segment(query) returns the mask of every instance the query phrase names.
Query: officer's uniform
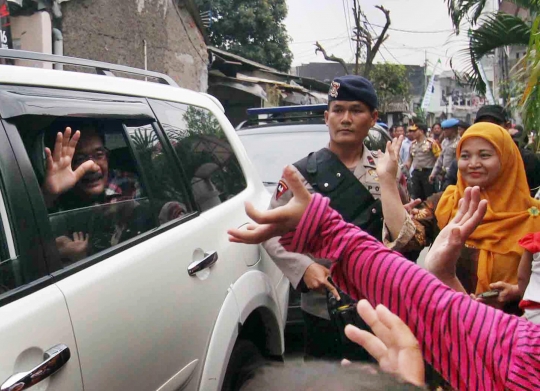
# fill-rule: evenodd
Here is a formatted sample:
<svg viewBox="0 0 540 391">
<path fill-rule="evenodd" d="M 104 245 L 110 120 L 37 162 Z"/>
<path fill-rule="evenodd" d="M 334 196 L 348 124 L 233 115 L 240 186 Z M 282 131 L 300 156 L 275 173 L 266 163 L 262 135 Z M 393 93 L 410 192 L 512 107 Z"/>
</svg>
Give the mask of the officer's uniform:
<svg viewBox="0 0 540 391">
<path fill-rule="evenodd" d="M 318 192 L 329 197 L 335 209 L 343 215 L 345 220 L 363 228 L 374 236 L 381 239 L 384 225 L 380 201 L 380 185 L 376 171 L 377 153 L 370 151 L 364 146 L 361 160 L 355 168 L 347 168 L 330 150 L 324 148 L 295 163 L 296 168 L 305 186 L 312 192 Z M 279 238 L 272 238 L 263 244 L 270 256 L 296 289 L 303 291 L 301 302 L 306 328 L 306 343 L 305 350 L 306 356 L 331 359 L 339 359 L 343 357 L 344 348 L 340 341 L 339 334 L 329 320 L 326 296 L 317 292 L 308 291 L 303 281 L 303 277 L 308 267 L 315 262 L 329 268 L 331 262 L 321 259 L 314 259 L 302 254 L 287 252 L 279 243 Z M 364 97 L 365 89 L 374 96 L 375 104 L 369 104 L 376 108 L 376 97 L 370 82 L 358 76 L 344 76 L 333 81 L 328 98 L 338 100 L 365 101 L 357 95 Z M 270 208 L 275 208 L 287 204 L 293 195 L 284 181 L 280 181 L 272 197 Z M 408 216 L 406 221 L 398 237 L 392 243 L 388 243 L 388 247 L 402 246 L 414 236 L 416 226 Z M 402 187 L 400 191 L 403 195 L 403 202 L 408 199 L 406 190 Z"/>
<path fill-rule="evenodd" d="M 445 138 L 442 143 L 442 151 L 438 158 L 434 167 L 431 173 L 431 175 L 439 177 L 442 182 L 451 165 L 452 161 L 456 159 L 456 151 L 460 138 L 461 137 L 457 136 L 452 139 Z"/>
<path fill-rule="evenodd" d="M 429 177 L 441 152 L 437 143 L 433 139 L 425 137 L 422 142 L 415 141 L 411 144 L 410 151 L 410 159 L 414 168 L 412 176 L 412 197 L 424 200 L 431 196 L 435 191 L 434 185 L 429 182 Z"/>
<path fill-rule="evenodd" d="M 437 184 L 442 184 L 442 186 L 436 186 L 436 191 L 444 191 L 445 187 L 444 184 L 446 175 L 450 168 L 452 161 L 456 159 L 456 151 L 460 138 L 458 134 L 458 125 L 462 122 L 454 118 L 450 118 L 442 122 L 441 126 L 443 130 L 451 128 L 455 128 L 455 135 L 453 139 L 445 138 L 442 142 L 442 151 L 432 171 L 431 175 L 434 177 Z"/>
</svg>

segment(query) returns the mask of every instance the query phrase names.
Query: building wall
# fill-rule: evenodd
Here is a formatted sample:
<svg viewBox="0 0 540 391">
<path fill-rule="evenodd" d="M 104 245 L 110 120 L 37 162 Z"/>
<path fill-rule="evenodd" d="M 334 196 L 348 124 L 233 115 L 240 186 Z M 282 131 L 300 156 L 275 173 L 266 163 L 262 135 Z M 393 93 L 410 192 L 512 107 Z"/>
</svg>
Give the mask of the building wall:
<svg viewBox="0 0 540 391">
<path fill-rule="evenodd" d="M 64 55 L 115 63 L 144 69 L 145 63 L 144 47 L 146 40 L 147 69 L 167 74 L 173 78 L 180 86 L 199 91 L 207 91 L 207 69 L 208 57 L 204 39 L 192 17 L 179 0 L 72 0 L 62 2 L 62 17 L 60 26 L 64 40 Z"/>
<path fill-rule="evenodd" d="M 48 12 L 42 11 L 29 16 L 10 17 L 11 26 L 11 30 L 14 48 L 50 54 L 52 53 L 52 24 L 50 16 Z M 22 61 L 17 60 L 16 65 L 39 67 L 52 69 L 52 64 L 49 63 Z"/>
</svg>

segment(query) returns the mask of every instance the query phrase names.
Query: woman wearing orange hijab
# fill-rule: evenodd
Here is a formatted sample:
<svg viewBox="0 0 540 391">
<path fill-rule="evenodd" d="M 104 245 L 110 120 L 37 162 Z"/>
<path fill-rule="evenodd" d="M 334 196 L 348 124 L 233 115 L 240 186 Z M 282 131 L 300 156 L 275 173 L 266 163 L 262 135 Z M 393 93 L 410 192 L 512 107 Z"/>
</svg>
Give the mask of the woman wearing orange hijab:
<svg viewBox="0 0 540 391">
<path fill-rule="evenodd" d="M 395 248 L 399 251 L 418 249 L 430 244 L 440 229 L 447 225 L 457 212 L 459 200 L 463 197 L 465 188 L 469 186 L 480 186 L 482 198 L 488 200 L 488 210 L 482 223 L 469 238 L 461 254 L 456 273 L 466 290 L 471 293 L 479 294 L 493 290 L 499 291 L 499 296 L 491 302 L 500 307 L 509 302 L 516 302 L 520 299 L 517 284 L 517 270 L 523 250 L 517 242 L 528 233 L 540 231 L 540 201 L 533 199 L 530 195 L 523 163 L 518 149 L 506 129 L 494 124 L 481 122 L 470 127 L 464 134 L 459 143 L 456 151 L 459 171 L 457 185 L 448 187 L 445 192 L 434 195 L 421 205 L 415 223 L 417 230 L 415 236 L 404 249 Z"/>
</svg>

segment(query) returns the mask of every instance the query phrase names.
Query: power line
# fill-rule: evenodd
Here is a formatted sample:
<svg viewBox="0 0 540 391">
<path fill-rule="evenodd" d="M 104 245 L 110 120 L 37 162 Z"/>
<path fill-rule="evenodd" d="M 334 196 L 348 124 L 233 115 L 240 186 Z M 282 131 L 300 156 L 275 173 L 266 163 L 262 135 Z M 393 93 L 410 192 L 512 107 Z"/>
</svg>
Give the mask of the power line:
<svg viewBox="0 0 540 391">
<path fill-rule="evenodd" d="M 342 0 L 342 3 L 344 12 L 345 20 L 347 31 L 348 36 L 349 40 L 349 46 L 352 52 L 354 53 L 354 50 L 352 44 L 352 40 L 350 35 L 351 31 L 351 28 L 349 22 L 348 3 L 348 1 L 346 0 Z M 346 3 L 347 1 L 347 5 Z"/>
<path fill-rule="evenodd" d="M 446 30 L 426 31 L 422 31 L 410 30 L 400 29 L 389 27 L 388 30 L 389 30 L 408 33 L 423 34 L 428 34 L 443 33 L 454 32 L 454 30 L 450 29 L 451 30 Z M 372 24 L 377 27 L 384 28 L 384 26 L 375 24 Z"/>
<path fill-rule="evenodd" d="M 333 38 L 317 39 L 307 41 L 293 42 L 289 43 L 292 45 L 299 44 L 303 44 L 312 43 L 317 42 L 315 41 L 322 42 L 331 41 L 339 39 L 344 38 L 344 34 L 342 34 Z"/>
</svg>

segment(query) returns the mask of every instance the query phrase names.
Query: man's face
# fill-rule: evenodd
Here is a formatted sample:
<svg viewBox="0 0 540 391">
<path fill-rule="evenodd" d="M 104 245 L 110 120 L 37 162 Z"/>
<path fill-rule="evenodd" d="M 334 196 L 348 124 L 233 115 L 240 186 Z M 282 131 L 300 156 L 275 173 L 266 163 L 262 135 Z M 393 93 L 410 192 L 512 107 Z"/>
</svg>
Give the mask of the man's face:
<svg viewBox="0 0 540 391">
<path fill-rule="evenodd" d="M 325 113 L 325 122 L 329 129 L 330 138 L 333 143 L 344 145 L 361 145 L 368 134 L 370 128 L 374 126 L 378 117 L 378 112 L 375 110 L 371 111 L 369 107 L 360 101 L 331 101 L 329 108 Z"/>
<path fill-rule="evenodd" d="M 406 136 L 410 141 L 414 141 L 415 139 L 415 132 L 417 131 L 411 130 L 409 129 L 406 134 Z"/>
<path fill-rule="evenodd" d="M 403 136 L 405 134 L 404 127 L 402 126 L 397 126 L 394 133 L 394 138 L 399 138 L 399 136 Z"/>
<path fill-rule="evenodd" d="M 80 165 L 89 160 L 93 160 L 100 170 L 95 171 L 87 171 L 85 175 L 76 184 L 75 189 L 78 193 L 91 198 L 101 195 L 104 191 L 106 187 L 108 178 L 108 153 L 103 144 L 101 137 L 95 132 L 91 130 L 81 131 L 81 137 L 77 145 L 75 153 L 72 162 L 72 166 L 73 170 L 77 169 Z"/>
<path fill-rule="evenodd" d="M 444 134 L 445 138 L 450 138 L 448 139 L 454 138 L 457 134 L 457 127 L 453 127 L 449 128 L 445 128 L 444 130 Z"/>
<path fill-rule="evenodd" d="M 414 139 L 418 141 L 421 140 L 424 135 L 425 135 L 423 131 L 419 128 L 417 130 L 413 132 L 414 136 Z"/>
<path fill-rule="evenodd" d="M 437 125 L 434 125 L 432 129 L 432 133 L 437 136 L 441 134 L 442 130 L 440 125 L 439 124 L 435 124 Z"/>
</svg>

